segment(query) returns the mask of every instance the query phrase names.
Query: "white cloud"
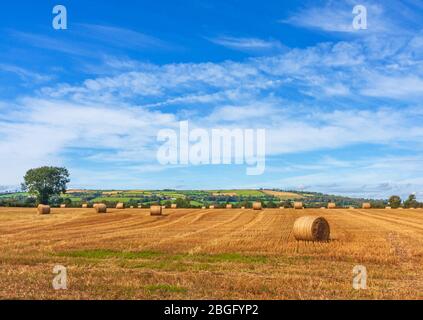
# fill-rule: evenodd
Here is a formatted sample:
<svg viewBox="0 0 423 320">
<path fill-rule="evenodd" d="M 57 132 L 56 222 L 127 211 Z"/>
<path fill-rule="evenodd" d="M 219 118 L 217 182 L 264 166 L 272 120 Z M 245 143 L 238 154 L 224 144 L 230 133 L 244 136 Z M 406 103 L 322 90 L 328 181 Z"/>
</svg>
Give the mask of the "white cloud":
<svg viewBox="0 0 423 320">
<path fill-rule="evenodd" d="M 9 64 L 0 63 L 0 71 L 7 72 L 15 74 L 23 80 L 27 82 L 32 81 L 34 81 L 38 83 L 50 81 L 53 77 L 34 72 L 18 66 Z"/>
<path fill-rule="evenodd" d="M 326 32 L 349 33 L 364 36 L 376 33 L 394 33 L 405 32 L 399 26 L 394 23 L 395 20 L 390 19 L 390 16 L 383 5 L 368 1 L 363 1 L 359 3 L 348 0 L 346 1 L 329 1 L 322 5 L 318 6 L 311 6 L 301 10 L 293 14 L 288 18 L 280 20 L 281 23 L 291 24 L 296 26 L 321 30 Z M 365 30 L 355 30 L 352 25 L 354 17 L 353 9 L 357 4 L 364 5 L 367 10 L 367 18 L 368 28 Z"/>
<path fill-rule="evenodd" d="M 76 32 L 79 36 L 92 39 L 106 43 L 107 45 L 111 45 L 117 47 L 129 48 L 133 50 L 140 49 L 169 49 L 171 46 L 165 42 L 155 37 L 143 33 L 128 29 L 119 27 L 94 24 L 76 24 L 77 28 L 78 28 Z"/>
<path fill-rule="evenodd" d="M 283 44 L 277 40 L 265 40 L 257 38 L 243 38 L 227 36 L 220 36 L 222 37 L 210 38 L 209 39 L 210 42 L 235 50 L 252 53 L 267 53 L 284 50 Z"/>
<path fill-rule="evenodd" d="M 375 97 L 386 97 L 400 99 L 418 98 L 423 96 L 423 78 L 418 77 L 413 75 L 409 76 L 404 75 L 392 76 L 393 75 L 388 76 L 379 74 L 376 74 L 369 76 L 367 87 L 363 88 L 361 92 L 364 95 Z"/>
</svg>

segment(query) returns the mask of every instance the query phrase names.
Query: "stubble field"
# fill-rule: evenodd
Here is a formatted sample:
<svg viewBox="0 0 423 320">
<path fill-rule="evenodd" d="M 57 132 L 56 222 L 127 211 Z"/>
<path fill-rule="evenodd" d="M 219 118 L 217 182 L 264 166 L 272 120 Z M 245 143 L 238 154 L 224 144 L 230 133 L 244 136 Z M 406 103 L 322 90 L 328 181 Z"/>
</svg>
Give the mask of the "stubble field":
<svg viewBox="0 0 423 320">
<path fill-rule="evenodd" d="M 148 209 L 109 210 L 107 214 L 96 214 L 93 209 L 52 209 L 52 215 L 39 216 L 34 209 L 0 208 L 0 299 L 423 299 L 423 210 L 352 210 L 348 209 L 318 210 L 267 209 L 262 211 L 234 209 L 229 210 L 167 209 L 163 217 L 150 217 Z M 293 222 L 302 215 L 324 216 L 331 225 L 331 241 L 327 243 L 296 242 L 292 233 Z M 53 268 L 56 264 L 67 267 L 68 289 L 57 291 L 52 288 Z M 364 265 L 368 271 L 367 290 L 353 290 L 353 268 L 357 265 Z"/>
</svg>

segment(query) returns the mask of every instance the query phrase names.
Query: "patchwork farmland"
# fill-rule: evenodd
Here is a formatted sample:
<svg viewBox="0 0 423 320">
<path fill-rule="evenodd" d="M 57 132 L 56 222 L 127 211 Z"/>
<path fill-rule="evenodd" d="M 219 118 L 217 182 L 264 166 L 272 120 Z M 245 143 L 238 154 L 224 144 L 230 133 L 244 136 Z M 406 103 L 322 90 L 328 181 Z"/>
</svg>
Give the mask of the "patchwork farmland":
<svg viewBox="0 0 423 320">
<path fill-rule="evenodd" d="M 267 209 L 259 211 L 236 209 L 164 209 L 164 216 L 151 216 L 148 209 L 108 209 L 108 214 L 98 214 L 91 208 L 70 209 L 52 208 L 51 215 L 38 215 L 34 208 L 0 208 L 0 299 L 421 299 L 423 290 L 423 210 L 339 209 L 328 210 L 312 209 L 301 210 L 285 209 Z M 330 242 L 297 242 L 292 232 L 295 220 L 303 215 L 322 216 L 331 224 Z M 66 266 L 68 276 L 68 290 L 57 291 L 52 288 L 53 268 L 56 264 Z M 357 265 L 364 265 L 368 271 L 367 290 L 353 290 L 353 268 Z"/>
</svg>

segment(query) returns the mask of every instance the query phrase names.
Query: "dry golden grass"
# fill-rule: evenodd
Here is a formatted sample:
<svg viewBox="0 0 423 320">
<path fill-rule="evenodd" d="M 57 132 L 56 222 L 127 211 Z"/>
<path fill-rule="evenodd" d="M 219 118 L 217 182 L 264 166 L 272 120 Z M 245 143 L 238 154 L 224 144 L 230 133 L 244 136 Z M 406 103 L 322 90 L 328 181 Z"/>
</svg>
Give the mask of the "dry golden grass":
<svg viewBox="0 0 423 320">
<path fill-rule="evenodd" d="M 295 200 L 296 199 L 301 199 L 304 197 L 296 193 L 279 191 L 267 190 L 263 190 L 264 193 L 269 195 L 277 197 L 282 200 L 291 199 Z"/>
<path fill-rule="evenodd" d="M 7 299 L 419 299 L 423 298 L 423 210 L 350 210 L 346 209 L 320 210 L 267 209 L 260 211 L 235 209 L 229 210 L 166 209 L 162 217 L 151 217 L 148 209 L 121 210 L 109 209 L 107 214 L 96 214 L 93 209 L 52 209 L 52 215 L 38 215 L 35 209 L 12 209 L 0 208 L 0 298 Z M 327 243 L 296 242 L 292 233 L 293 222 L 302 215 L 323 216 L 330 222 L 332 242 Z M 68 270 L 68 290 L 56 291 L 51 286 L 54 265 L 65 265 Z M 352 289 L 353 267 L 359 264 L 368 268 L 368 290 L 356 291 Z"/>
</svg>

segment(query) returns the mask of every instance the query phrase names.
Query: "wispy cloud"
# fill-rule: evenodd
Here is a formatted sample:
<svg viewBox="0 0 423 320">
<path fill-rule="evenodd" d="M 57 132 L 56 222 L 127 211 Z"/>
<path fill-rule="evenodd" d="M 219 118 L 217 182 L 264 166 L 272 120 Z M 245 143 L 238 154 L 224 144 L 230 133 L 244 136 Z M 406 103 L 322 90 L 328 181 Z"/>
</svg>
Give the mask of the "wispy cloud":
<svg viewBox="0 0 423 320">
<path fill-rule="evenodd" d="M 371 1 L 362 1 L 358 3 L 356 1 L 344 0 L 342 1 L 329 1 L 318 6 L 314 4 L 296 12 L 287 18 L 281 20 L 278 22 L 297 26 L 320 30 L 326 32 L 330 32 L 355 34 L 363 36 L 370 35 L 377 33 L 405 33 L 404 28 L 396 20 L 404 18 L 404 9 L 400 3 L 394 4 L 390 2 L 382 4 Z M 354 17 L 353 9 L 357 4 L 363 5 L 367 11 L 367 20 L 368 26 L 366 30 L 355 30 L 352 25 Z M 399 6 L 403 9 L 402 13 L 397 14 L 400 10 Z"/>
<path fill-rule="evenodd" d="M 10 31 L 10 34 L 15 38 L 25 43 L 38 48 L 54 51 L 61 52 L 67 54 L 84 57 L 92 57 L 98 55 L 98 52 L 91 50 L 85 45 L 81 45 L 81 43 L 72 40 L 60 38 L 56 38 L 51 36 L 44 35 L 18 31 Z"/>
<path fill-rule="evenodd" d="M 251 53 L 274 53 L 282 50 L 285 48 L 281 42 L 277 40 L 265 40 L 257 38 L 248 38 L 225 36 L 222 36 L 214 38 L 208 38 L 211 42 L 231 49 Z"/>
<path fill-rule="evenodd" d="M 79 36 L 96 40 L 112 46 L 135 50 L 156 49 L 167 49 L 171 48 L 171 45 L 162 40 L 152 36 L 139 32 L 130 29 L 112 26 L 89 24 L 77 24 L 77 28 L 76 32 Z"/>
<path fill-rule="evenodd" d="M 34 81 L 38 83 L 46 82 L 52 79 L 52 76 L 45 75 L 35 72 L 26 69 L 15 65 L 9 64 L 0 63 L 0 71 L 12 73 L 18 76 L 21 80 L 28 81 Z"/>
</svg>

